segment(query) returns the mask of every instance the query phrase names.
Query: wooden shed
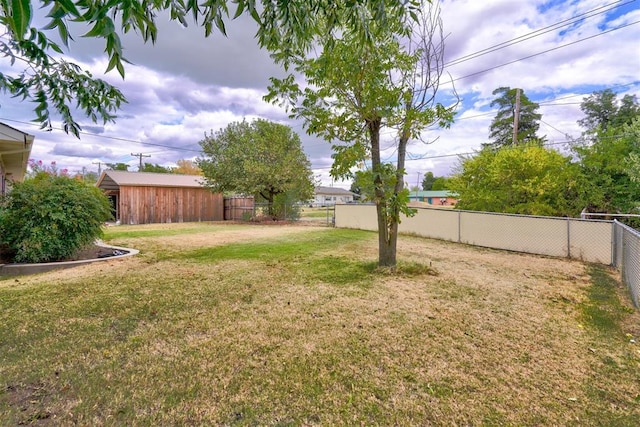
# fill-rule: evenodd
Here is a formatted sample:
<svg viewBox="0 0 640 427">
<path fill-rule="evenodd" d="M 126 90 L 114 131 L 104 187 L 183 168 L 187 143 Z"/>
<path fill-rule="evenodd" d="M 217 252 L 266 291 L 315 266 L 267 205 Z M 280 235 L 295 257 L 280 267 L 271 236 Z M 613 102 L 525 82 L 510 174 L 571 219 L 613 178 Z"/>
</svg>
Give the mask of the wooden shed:
<svg viewBox="0 0 640 427">
<path fill-rule="evenodd" d="M 213 193 L 203 185 L 204 178 L 200 176 L 107 170 L 102 173 L 95 185 L 100 188 L 109 196 L 114 210 L 115 219 L 124 224 L 168 223 L 177 222 L 222 221 L 224 214 L 224 202 L 222 193 Z"/>
</svg>

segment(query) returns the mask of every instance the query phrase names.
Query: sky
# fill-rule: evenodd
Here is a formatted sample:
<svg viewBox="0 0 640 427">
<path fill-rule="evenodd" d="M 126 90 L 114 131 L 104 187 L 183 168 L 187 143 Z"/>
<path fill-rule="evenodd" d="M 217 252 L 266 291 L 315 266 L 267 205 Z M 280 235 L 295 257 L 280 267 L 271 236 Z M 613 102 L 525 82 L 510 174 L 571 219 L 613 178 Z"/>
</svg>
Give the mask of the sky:
<svg viewBox="0 0 640 427">
<path fill-rule="evenodd" d="M 627 94 L 640 96 L 640 0 L 441 0 L 441 12 L 446 40 L 444 74 L 439 86 L 445 100 L 454 88 L 460 99 L 454 124 L 448 129 L 425 128 L 421 140 L 410 143 L 406 163 L 406 181 L 409 186 L 416 186 L 429 171 L 440 177 L 454 173 L 462 155 L 471 155 L 488 141 L 489 126 L 496 113 L 490 106 L 495 88 L 504 86 L 521 88 L 532 101 L 539 103 L 542 116 L 539 132 L 554 149 L 566 150 L 569 142 L 580 137 L 582 130 L 576 122 L 584 116 L 579 107 L 583 99 L 598 90 L 611 89 L 621 98 Z M 271 77 L 284 77 L 284 73 L 256 43 L 254 22 L 245 16 L 226 24 L 228 38 L 216 33 L 205 39 L 202 27 L 191 25 L 185 28 L 160 16 L 158 38 L 156 45 L 146 44 L 136 35 L 123 36 L 124 55 L 132 63 L 125 66 L 126 75 L 124 80 L 115 72 L 103 74 L 107 64 L 102 45 L 94 40 L 78 37 L 87 29 L 72 27 L 76 42 L 72 42 L 66 57 L 119 88 L 129 101 L 119 112 L 115 123 L 95 124 L 80 115 L 75 116 L 83 128 L 80 139 L 64 133 L 57 122 L 51 132 L 42 131 L 33 122 L 33 105 L 0 94 L 0 121 L 35 136 L 31 158 L 76 172 L 97 171 L 107 163 L 128 163 L 131 170 L 137 170 L 139 159 L 131 154 L 142 153 L 144 162 L 174 167 L 178 159 L 196 159 L 200 154 L 199 141 L 233 122 L 262 118 L 289 125 L 300 136 L 318 184 L 349 188 L 350 182 L 333 180 L 329 175 L 331 164 L 331 143 L 305 133 L 304 122 L 289 119 L 283 108 L 262 101 Z M 382 137 L 383 160 L 394 160 L 395 134 L 386 129 Z M 14 72 L 6 58 L 0 58 L 0 72 Z"/>
</svg>

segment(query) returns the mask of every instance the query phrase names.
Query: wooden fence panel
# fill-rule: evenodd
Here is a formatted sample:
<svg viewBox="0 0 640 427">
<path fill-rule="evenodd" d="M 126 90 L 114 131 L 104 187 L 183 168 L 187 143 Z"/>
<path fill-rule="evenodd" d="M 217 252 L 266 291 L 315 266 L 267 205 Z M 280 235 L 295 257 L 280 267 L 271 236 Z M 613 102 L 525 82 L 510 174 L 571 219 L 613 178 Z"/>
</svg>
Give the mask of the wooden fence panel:
<svg viewBox="0 0 640 427">
<path fill-rule="evenodd" d="M 241 220 L 246 218 L 246 213 L 253 216 L 254 204 L 254 198 L 250 196 L 249 197 L 243 196 L 235 196 L 231 197 L 224 197 L 224 220 Z"/>
</svg>

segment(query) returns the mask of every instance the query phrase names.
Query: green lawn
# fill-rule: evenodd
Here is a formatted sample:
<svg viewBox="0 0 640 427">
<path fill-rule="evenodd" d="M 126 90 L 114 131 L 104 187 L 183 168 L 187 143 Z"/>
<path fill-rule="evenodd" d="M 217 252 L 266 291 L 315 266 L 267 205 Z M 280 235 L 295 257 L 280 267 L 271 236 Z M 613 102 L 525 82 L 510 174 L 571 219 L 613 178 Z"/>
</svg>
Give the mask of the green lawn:
<svg viewBox="0 0 640 427">
<path fill-rule="evenodd" d="M 219 223 L 112 227 L 106 230 L 106 241 L 142 250 L 137 257 L 33 276 L 0 279 L 0 425 L 400 425 L 637 425 L 640 413 L 640 345 L 632 342 L 640 335 L 640 316 L 608 268 L 570 261 L 502 252 L 406 236 L 400 237 L 399 254 L 402 262 L 396 274 L 375 267 L 377 238 L 375 233 L 310 226 L 228 225 Z"/>
<path fill-rule="evenodd" d="M 334 209 L 333 205 L 328 207 L 312 207 L 314 208 L 307 207 L 303 207 L 301 211 L 301 218 L 327 218 L 331 219 L 334 214 Z"/>
</svg>

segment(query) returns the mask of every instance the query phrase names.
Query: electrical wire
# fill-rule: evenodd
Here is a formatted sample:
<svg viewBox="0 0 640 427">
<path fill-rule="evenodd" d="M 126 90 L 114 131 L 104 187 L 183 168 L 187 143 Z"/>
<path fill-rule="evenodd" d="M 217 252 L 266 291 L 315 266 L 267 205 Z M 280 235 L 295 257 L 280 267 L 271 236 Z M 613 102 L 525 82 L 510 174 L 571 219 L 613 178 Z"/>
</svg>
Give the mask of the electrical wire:
<svg viewBox="0 0 640 427">
<path fill-rule="evenodd" d="M 201 150 L 191 149 L 188 148 L 171 146 L 163 144 L 148 142 L 142 142 L 142 141 L 125 138 L 105 135 L 93 133 L 82 131 L 78 132 L 83 135 L 106 139 L 123 142 L 133 143 L 148 146 L 158 147 L 167 149 L 171 150 L 192 152 L 201 153 Z M 6 118 L 0 118 L 0 120 L 23 124 L 33 126 L 38 126 L 40 125 L 32 123 Z M 53 130 L 63 131 L 63 129 L 61 128 L 52 127 Z M 155 153 L 163 152 L 164 151 L 159 151 Z"/>
<path fill-rule="evenodd" d="M 566 137 L 568 137 L 568 134 L 565 132 L 563 132 L 558 129 L 552 125 L 541 119 L 540 118 L 540 122 L 544 124 L 554 130 Z"/>
<path fill-rule="evenodd" d="M 585 41 L 628 27 L 639 24 L 640 21 L 635 21 L 630 23 L 626 24 L 586 37 L 576 40 L 572 42 L 542 51 L 511 61 L 463 76 L 454 79 L 449 82 L 445 82 L 444 84 L 452 83 L 494 70 L 509 65 L 519 62 L 554 51 Z"/>
<path fill-rule="evenodd" d="M 426 155 L 420 158 L 410 159 L 406 159 L 405 162 L 414 161 L 429 160 L 436 159 L 468 156 L 478 154 L 479 150 L 465 152 L 436 155 Z M 553 142 L 543 143 L 542 146 L 549 147 L 568 144 L 573 145 L 577 143 L 582 143 L 581 139 L 576 140 L 570 139 Z M 630 137 L 635 136 L 632 134 L 621 134 L 604 137 L 600 139 L 616 139 L 624 137 Z M 313 170 L 330 170 L 332 167 L 312 167 Z M 387 163 L 397 163 L 391 157 L 380 161 Z"/>
<path fill-rule="evenodd" d="M 602 6 L 564 20 L 555 23 L 523 35 L 472 53 L 461 57 L 444 64 L 444 67 L 454 66 L 459 64 L 485 55 L 542 35 L 562 27 L 568 24 L 574 24 L 594 16 L 600 15 L 628 4 L 635 2 L 637 0 L 631 0 L 619 5 L 624 0 L 622 0 Z M 599 11 L 599 10 L 606 8 L 605 10 Z"/>
<path fill-rule="evenodd" d="M 579 22 L 587 18 L 605 13 L 609 11 L 636 1 L 634 0 L 628 1 L 619 5 L 623 0 L 617 2 L 608 4 L 591 10 L 524 35 L 495 45 L 464 56 L 445 64 L 447 66 L 452 66 L 487 54 L 514 44 L 543 34 L 557 28 L 562 25 L 569 23 L 574 23 Z M 592 39 L 596 37 L 640 23 L 640 21 L 635 21 L 565 44 L 549 49 L 512 61 L 457 78 L 451 82 L 453 82 L 461 80 L 481 74 L 537 56 L 567 47 L 580 42 Z M 158 147 L 167 150 L 201 153 L 201 150 L 191 149 L 183 147 L 177 147 L 158 143 L 146 142 L 125 138 L 102 135 L 81 131 L 80 134 L 117 141 L 133 143 L 145 146 Z M 551 104 L 555 101 L 585 95 L 572 95 L 553 100 L 539 103 L 539 105 L 575 105 L 581 103 L 561 103 Z M 457 120 L 464 120 L 494 114 L 494 112 L 489 112 L 461 118 Z M 31 123 L 8 119 L 1 119 L 18 123 L 31 124 Z M 415 160 L 423 160 L 421 159 L 408 159 L 408 161 Z M 636 82 L 621 86 L 637 84 Z M 554 127 L 545 122 L 547 126 Z M 440 158 L 438 156 L 427 158 Z M 451 155 L 445 155 L 443 157 L 453 156 Z M 614 7 L 608 7 L 613 5 L 618 5 Z M 555 128 L 558 132 L 563 133 Z M 600 10 L 606 8 L 606 10 Z"/>
</svg>

